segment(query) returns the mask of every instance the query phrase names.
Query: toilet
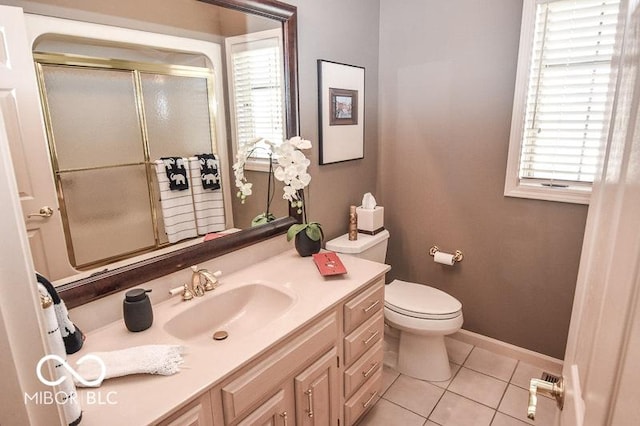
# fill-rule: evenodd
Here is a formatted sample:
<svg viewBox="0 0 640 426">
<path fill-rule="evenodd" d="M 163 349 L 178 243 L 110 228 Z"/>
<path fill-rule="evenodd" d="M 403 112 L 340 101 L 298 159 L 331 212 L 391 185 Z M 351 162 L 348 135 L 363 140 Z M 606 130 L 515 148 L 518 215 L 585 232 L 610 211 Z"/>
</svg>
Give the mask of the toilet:
<svg viewBox="0 0 640 426">
<path fill-rule="evenodd" d="M 451 371 L 444 341 L 444 336 L 457 332 L 463 324 L 462 305 L 457 299 L 442 291 L 426 285 L 408 282 L 397 279 L 385 286 L 384 314 L 386 323 L 400 332 L 397 370 L 401 373 L 423 380 L 434 381 L 445 381 L 451 379 Z M 375 235 L 358 234 L 358 239 L 351 242 L 346 234 L 327 242 L 326 249 L 342 254 L 350 255 L 381 263 L 385 261 L 388 240 L 390 235 L 386 229 Z"/>
</svg>

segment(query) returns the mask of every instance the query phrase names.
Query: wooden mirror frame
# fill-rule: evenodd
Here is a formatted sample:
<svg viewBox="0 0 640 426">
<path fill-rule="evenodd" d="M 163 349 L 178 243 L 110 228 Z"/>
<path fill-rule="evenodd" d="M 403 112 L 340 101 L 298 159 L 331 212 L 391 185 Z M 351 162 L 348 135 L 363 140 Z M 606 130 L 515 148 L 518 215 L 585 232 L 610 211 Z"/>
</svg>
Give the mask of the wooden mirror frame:
<svg viewBox="0 0 640 426">
<path fill-rule="evenodd" d="M 245 230 L 220 238 L 160 255 L 122 267 L 95 274 L 88 277 L 58 286 L 57 291 L 69 308 L 75 307 L 114 293 L 183 269 L 193 265 L 268 239 L 274 236 L 285 233 L 292 224 L 301 222 L 301 216 L 289 206 L 289 217 L 281 218 L 267 224 Z M 274 0 L 199 0 L 204 2 L 272 19 L 282 23 L 283 33 L 283 45 L 285 73 L 285 106 L 287 138 L 299 135 L 298 100 L 297 41 L 297 7 Z"/>
</svg>

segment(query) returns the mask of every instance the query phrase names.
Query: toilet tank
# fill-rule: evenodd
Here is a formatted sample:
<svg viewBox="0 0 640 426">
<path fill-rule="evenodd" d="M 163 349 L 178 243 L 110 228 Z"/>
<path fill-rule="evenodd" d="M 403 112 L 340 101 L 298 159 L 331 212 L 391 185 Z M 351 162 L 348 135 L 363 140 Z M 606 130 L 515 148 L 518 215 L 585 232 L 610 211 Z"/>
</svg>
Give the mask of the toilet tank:
<svg viewBox="0 0 640 426">
<path fill-rule="evenodd" d="M 327 242 L 326 249 L 332 251 L 342 254 L 346 254 L 381 263 L 385 262 L 388 241 L 390 234 L 386 229 L 375 235 L 370 235 L 359 233 L 357 240 L 351 241 L 348 238 L 348 233 Z"/>
</svg>

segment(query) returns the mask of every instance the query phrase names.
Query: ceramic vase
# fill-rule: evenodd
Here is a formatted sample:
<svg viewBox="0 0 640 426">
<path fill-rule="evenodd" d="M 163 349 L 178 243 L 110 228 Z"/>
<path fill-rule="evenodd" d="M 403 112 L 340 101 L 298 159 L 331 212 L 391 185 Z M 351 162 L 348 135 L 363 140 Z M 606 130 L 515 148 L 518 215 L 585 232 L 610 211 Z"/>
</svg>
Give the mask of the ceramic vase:
<svg viewBox="0 0 640 426">
<path fill-rule="evenodd" d="M 321 240 L 314 241 L 307 236 L 306 232 L 303 231 L 296 234 L 295 239 L 295 247 L 300 256 L 307 257 L 319 252 L 321 248 Z"/>
</svg>

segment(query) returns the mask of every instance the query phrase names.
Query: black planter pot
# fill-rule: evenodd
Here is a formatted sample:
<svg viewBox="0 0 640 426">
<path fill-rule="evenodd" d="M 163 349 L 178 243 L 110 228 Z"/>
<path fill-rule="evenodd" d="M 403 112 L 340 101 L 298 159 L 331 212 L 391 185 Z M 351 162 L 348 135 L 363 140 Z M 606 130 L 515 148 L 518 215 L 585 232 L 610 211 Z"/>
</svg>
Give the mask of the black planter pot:
<svg viewBox="0 0 640 426">
<path fill-rule="evenodd" d="M 307 257 L 319 252 L 321 248 L 321 240 L 315 241 L 311 239 L 307 236 L 306 232 L 303 231 L 296 234 L 295 239 L 295 247 L 297 251 L 301 257 Z"/>
</svg>

